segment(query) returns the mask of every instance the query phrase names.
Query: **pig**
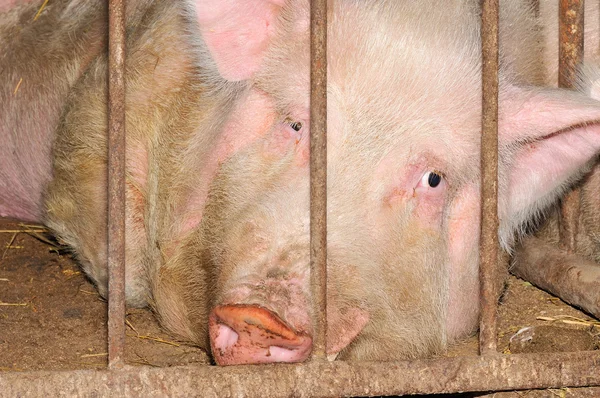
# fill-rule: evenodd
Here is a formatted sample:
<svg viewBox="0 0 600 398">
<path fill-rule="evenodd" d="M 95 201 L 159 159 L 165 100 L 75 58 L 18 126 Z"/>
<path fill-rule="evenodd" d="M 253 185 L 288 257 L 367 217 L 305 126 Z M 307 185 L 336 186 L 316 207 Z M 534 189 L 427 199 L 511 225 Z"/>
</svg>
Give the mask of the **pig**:
<svg viewBox="0 0 600 398">
<path fill-rule="evenodd" d="M 309 5 L 307 0 L 140 0 L 127 2 L 126 121 L 127 138 L 126 219 L 126 298 L 128 306 L 150 306 L 168 331 L 211 352 L 217 365 L 303 361 L 310 355 L 314 331 L 309 279 Z M 475 332 L 479 313 L 478 254 L 480 211 L 481 58 L 480 51 L 480 1 L 472 0 L 374 1 L 337 0 L 328 5 L 328 260 L 327 355 L 341 360 L 391 360 L 422 357 L 442 352 L 447 345 Z M 0 146 L 0 215 L 44 222 L 72 251 L 101 294 L 106 296 L 106 108 L 107 96 L 106 5 L 100 0 L 59 0 L 49 3 L 34 22 L 40 3 L 17 4 L 4 0 L 0 38 L 1 101 Z M 541 24 L 528 0 L 504 0 L 500 20 L 499 200 L 500 240 L 508 250 L 525 223 L 550 205 L 589 169 L 600 148 L 600 103 L 584 94 L 547 87 Z"/>
</svg>

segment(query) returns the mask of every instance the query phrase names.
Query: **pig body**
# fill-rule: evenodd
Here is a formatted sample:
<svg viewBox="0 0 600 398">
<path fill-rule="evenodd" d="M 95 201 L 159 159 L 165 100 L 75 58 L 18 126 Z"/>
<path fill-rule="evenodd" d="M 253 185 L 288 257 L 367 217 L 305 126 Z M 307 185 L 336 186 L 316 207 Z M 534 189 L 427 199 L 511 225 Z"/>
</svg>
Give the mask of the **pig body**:
<svg viewBox="0 0 600 398">
<path fill-rule="evenodd" d="M 309 279 L 309 98 L 308 7 L 307 1 L 147 1 L 127 2 L 127 139 L 126 292 L 128 305 L 152 305 L 167 330 L 211 350 L 218 364 L 302 361 L 310 354 L 312 330 Z M 341 358 L 386 360 L 422 356 L 441 351 L 445 345 L 476 330 L 478 311 L 480 69 L 479 1 L 418 2 L 390 1 L 359 2 L 339 0 L 329 6 L 328 99 L 328 308 L 327 353 Z M 42 220 L 73 248 L 85 271 L 106 295 L 106 82 L 105 9 L 97 2 L 64 1 L 52 3 L 36 22 L 31 21 L 37 5 L 21 5 L 3 16 L 2 47 L 11 49 L 0 61 L 9 78 L 2 83 L 3 109 L 0 134 L 21 152 L 7 149 L 0 159 L 0 215 Z M 548 205 L 588 169 L 600 146 L 600 127 L 590 121 L 600 120 L 600 104 L 582 95 L 544 87 L 544 49 L 537 20 L 527 1 L 504 1 L 501 15 L 500 194 L 501 240 L 509 248 L 515 230 Z M 76 50 L 50 36 L 48 57 L 62 62 L 43 83 L 54 90 L 49 94 L 24 80 L 21 88 L 14 90 L 21 75 L 35 80 L 44 60 L 15 63 L 41 44 L 21 45 L 40 28 L 35 23 L 76 38 Z M 82 26 L 63 26 L 73 12 L 90 17 Z M 48 110 L 32 126 L 22 125 L 36 108 Z M 20 159 L 27 150 L 34 154 L 35 163 Z M 34 146 L 18 139 L 37 140 Z"/>
<path fill-rule="evenodd" d="M 8 215 L 27 220 L 40 220 L 43 212 L 42 191 L 52 177 L 51 148 L 56 127 L 70 89 L 90 61 L 99 53 L 105 39 L 101 20 L 92 14 L 107 15 L 100 12 L 101 6 L 97 4 L 78 14 L 78 19 L 62 20 L 58 12 L 45 16 L 52 21 L 36 24 L 23 32 L 22 25 L 24 20 L 33 20 L 38 7 L 25 6 L 23 12 L 12 11 L 3 14 L 0 29 L 0 43 L 4 51 L 0 57 L 0 69 L 7 80 L 1 87 L 0 100 L 2 107 L 0 135 L 4 141 L 0 148 L 1 167 L 0 174 L 0 215 Z M 74 42 L 69 36 L 72 30 L 81 31 L 80 39 Z M 64 56 L 56 56 L 56 52 L 46 47 L 46 43 L 51 43 Z M 64 3 L 55 7 L 65 11 L 69 4 Z M 0 10 L 13 4 L 2 2 Z M 64 29 L 55 29 L 55 25 L 69 25 Z"/>
</svg>

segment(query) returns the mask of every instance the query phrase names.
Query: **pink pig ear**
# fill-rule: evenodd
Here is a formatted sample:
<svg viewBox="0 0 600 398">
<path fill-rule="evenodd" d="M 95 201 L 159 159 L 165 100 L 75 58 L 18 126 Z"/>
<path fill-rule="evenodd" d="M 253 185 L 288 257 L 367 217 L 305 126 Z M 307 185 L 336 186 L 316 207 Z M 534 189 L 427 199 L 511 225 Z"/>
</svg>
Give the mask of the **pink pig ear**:
<svg viewBox="0 0 600 398">
<path fill-rule="evenodd" d="M 231 81 L 245 80 L 251 77 L 258 69 L 265 51 L 274 33 L 274 23 L 281 8 L 287 0 L 195 0 L 196 15 L 204 41 L 208 47 L 222 77 Z"/>
<path fill-rule="evenodd" d="M 500 99 L 499 124 L 499 143 L 504 155 L 501 155 L 501 171 L 504 181 L 508 181 L 508 185 L 501 186 L 499 210 L 501 219 L 501 233 L 504 241 L 509 242 L 511 232 L 533 215 L 555 200 L 571 182 L 580 177 L 585 168 L 600 150 L 600 102 L 594 100 L 575 92 L 557 89 L 521 88 L 512 86 L 503 88 Z"/>
</svg>

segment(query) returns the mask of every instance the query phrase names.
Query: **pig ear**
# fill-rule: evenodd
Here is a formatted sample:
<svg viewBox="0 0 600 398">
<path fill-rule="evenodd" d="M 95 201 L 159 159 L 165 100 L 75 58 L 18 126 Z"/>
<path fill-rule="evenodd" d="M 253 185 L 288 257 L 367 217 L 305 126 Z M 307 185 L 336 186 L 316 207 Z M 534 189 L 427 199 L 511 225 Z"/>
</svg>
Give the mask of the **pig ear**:
<svg viewBox="0 0 600 398">
<path fill-rule="evenodd" d="M 501 90 L 499 117 L 499 145 L 502 151 L 500 164 L 503 181 L 508 181 L 507 185 L 501 186 L 499 210 L 501 221 L 501 236 L 503 241 L 508 244 L 513 231 L 556 199 L 576 179 L 580 177 L 585 168 L 600 150 L 600 102 L 593 100 L 578 93 L 559 89 L 519 88 L 512 86 Z"/>
<path fill-rule="evenodd" d="M 231 81 L 247 80 L 255 73 L 259 66 L 265 51 L 274 33 L 275 21 L 280 10 L 286 0 L 195 0 L 195 9 L 202 36 L 215 62 L 222 77 Z"/>
</svg>

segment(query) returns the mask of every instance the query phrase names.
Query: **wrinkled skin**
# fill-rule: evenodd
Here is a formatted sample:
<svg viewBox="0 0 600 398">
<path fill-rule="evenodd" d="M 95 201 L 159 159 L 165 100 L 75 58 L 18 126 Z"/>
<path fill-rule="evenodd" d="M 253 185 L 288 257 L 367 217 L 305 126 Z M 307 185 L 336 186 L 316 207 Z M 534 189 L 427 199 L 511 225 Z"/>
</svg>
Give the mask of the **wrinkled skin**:
<svg viewBox="0 0 600 398">
<path fill-rule="evenodd" d="M 165 327 L 181 338 L 211 349 L 217 364 L 302 361 L 310 354 L 313 333 L 309 279 L 309 98 L 308 5 L 304 0 L 212 0 L 177 2 L 128 1 L 126 291 L 128 305 L 153 307 Z M 338 0 L 329 9 L 328 98 L 328 355 L 344 359 L 385 360 L 423 356 L 442 351 L 447 344 L 476 331 L 478 312 L 480 61 L 478 1 L 400 1 L 355 2 Z M 63 1 L 51 3 L 37 21 L 31 22 L 39 4 L 21 5 L 2 16 L 0 69 L 4 71 L 0 94 L 4 108 L 0 125 L 0 138 L 9 144 L 0 149 L 0 215 L 43 221 L 74 250 L 84 269 L 106 295 L 106 66 L 105 11 L 100 1 Z M 501 18 L 500 161 L 500 238 L 508 249 L 519 226 L 557 199 L 567 186 L 581 177 L 600 148 L 600 103 L 583 95 L 541 86 L 546 82 L 542 33 L 527 0 L 504 1 Z M 40 79 L 50 60 L 57 63 Z M 24 82 L 15 95 L 15 87 L 22 76 Z M 39 35 L 44 28 L 54 35 Z"/>
</svg>

